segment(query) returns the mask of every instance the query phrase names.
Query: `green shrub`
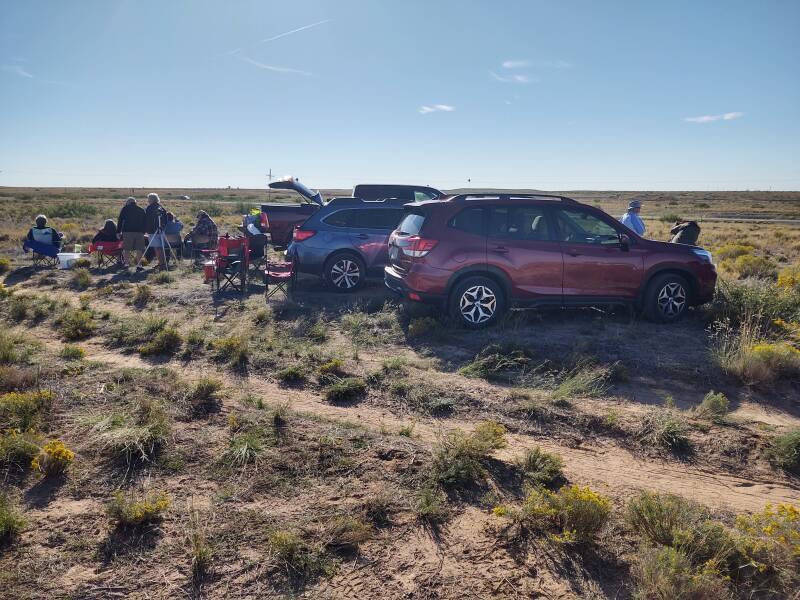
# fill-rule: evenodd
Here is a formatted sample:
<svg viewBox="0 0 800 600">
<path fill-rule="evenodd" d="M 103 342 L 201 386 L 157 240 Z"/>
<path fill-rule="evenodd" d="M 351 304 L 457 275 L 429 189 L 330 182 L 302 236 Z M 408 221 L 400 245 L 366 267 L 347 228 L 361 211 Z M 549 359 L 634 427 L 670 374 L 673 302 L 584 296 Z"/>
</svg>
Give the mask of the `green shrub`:
<svg viewBox="0 0 800 600">
<path fill-rule="evenodd" d="M 651 492 L 643 492 L 628 501 L 626 506 L 625 517 L 626 523 L 639 535 L 647 539 L 650 543 L 670 546 L 674 544 L 676 532 L 680 530 L 692 527 L 702 516 L 700 508 L 680 496 L 669 494 L 662 494 Z"/>
<path fill-rule="evenodd" d="M 153 337 L 138 348 L 139 353 L 144 356 L 163 355 L 171 355 L 175 353 L 179 350 L 182 343 L 182 338 L 177 330 L 173 327 L 167 327 L 157 332 Z"/>
<path fill-rule="evenodd" d="M 0 275 L 4 274 L 10 271 L 11 267 L 11 262 L 9 258 L 5 257 L 0 257 Z"/>
<path fill-rule="evenodd" d="M 91 284 L 92 279 L 89 270 L 85 268 L 75 268 L 72 273 L 71 280 L 71 284 L 74 289 L 81 290 L 87 289 Z"/>
<path fill-rule="evenodd" d="M 702 418 L 709 419 L 715 422 L 720 423 L 724 422 L 729 410 L 729 402 L 727 398 L 723 393 L 715 393 L 712 389 L 705 396 L 702 402 L 696 409 L 696 414 Z"/>
<path fill-rule="evenodd" d="M 26 431 L 34 428 L 38 425 L 41 418 L 41 414 L 49 408 L 54 398 L 53 392 L 47 390 L 37 391 L 11 392 L 0 395 L 0 430 L 9 429 L 16 429 L 22 431 Z"/>
<path fill-rule="evenodd" d="M 735 259 L 745 255 L 751 254 L 755 251 L 755 247 L 748 245 L 729 243 L 716 249 L 714 253 L 718 261 L 731 260 L 735 260 Z"/>
<path fill-rule="evenodd" d="M 743 255 L 735 259 L 734 263 L 734 267 L 739 273 L 741 278 L 751 277 L 769 279 L 775 279 L 777 276 L 777 265 L 771 260 L 765 257 L 750 255 Z"/>
<path fill-rule="evenodd" d="M 653 409 L 645 416 L 641 425 L 640 436 L 643 442 L 651 446 L 665 449 L 675 453 L 685 453 L 691 451 L 691 443 L 688 436 L 688 427 L 684 418 L 677 413 L 670 409 Z"/>
<path fill-rule="evenodd" d="M 538 446 L 526 451 L 526 452 L 517 464 L 522 471 L 526 479 L 536 485 L 550 486 L 563 479 L 563 460 L 558 455 L 544 451 Z"/>
<path fill-rule="evenodd" d="M 0 433 L 0 465 L 8 466 L 12 466 L 19 470 L 26 470 L 31 466 L 33 459 L 39 454 L 39 439 L 37 435 L 30 431 L 21 432 L 17 429 L 8 429 L 4 433 Z"/>
<path fill-rule="evenodd" d="M 143 308 L 153 298 L 153 294 L 151 288 L 145 284 L 135 286 L 133 296 L 131 301 L 133 305 L 139 308 Z"/>
<path fill-rule="evenodd" d="M 354 401 L 362 397 L 366 392 L 367 387 L 365 381 L 360 377 L 347 377 L 328 386 L 325 391 L 325 398 L 328 402 L 337 403 L 349 402 Z"/>
<path fill-rule="evenodd" d="M 48 212 L 51 217 L 69 219 L 84 218 L 93 217 L 101 211 L 98 207 L 91 204 L 82 203 L 76 200 L 72 200 L 63 203 L 57 204 L 48 208 Z"/>
<path fill-rule="evenodd" d="M 436 488 L 432 486 L 425 486 L 421 491 L 415 506 L 415 514 L 419 520 L 430 523 L 437 523 L 443 521 L 447 518 L 448 513 L 442 493 Z"/>
<path fill-rule="evenodd" d="M 81 360 L 85 357 L 86 353 L 85 349 L 78 346 L 70 345 L 65 345 L 62 349 L 60 353 L 61 357 L 67 360 Z"/>
<path fill-rule="evenodd" d="M 267 550 L 274 560 L 280 565 L 283 572 L 291 579 L 297 581 L 333 573 L 334 566 L 321 549 L 313 547 L 296 533 L 273 529 L 268 532 L 266 543 Z"/>
<path fill-rule="evenodd" d="M 175 280 L 171 273 L 168 271 L 161 271 L 151 276 L 147 279 L 151 282 L 155 284 L 165 284 L 174 282 Z"/>
<path fill-rule="evenodd" d="M 191 388 L 186 397 L 188 403 L 192 412 L 196 414 L 208 412 L 212 408 L 221 401 L 219 393 L 223 387 L 223 383 L 217 379 L 207 377 L 203 377 Z"/>
<path fill-rule="evenodd" d="M 5 365 L 9 365 L 17 363 L 20 358 L 16 348 L 15 339 L 6 331 L 0 331 L 0 364 Z"/>
<path fill-rule="evenodd" d="M 325 537 L 324 548 L 338 552 L 351 553 L 357 551 L 360 545 L 370 539 L 374 532 L 373 528 L 371 524 L 358 517 L 350 515 L 337 515 L 332 518 L 330 522 L 325 525 Z"/>
<path fill-rule="evenodd" d="M 247 465 L 256 462 L 262 450 L 264 445 L 262 437 L 256 432 L 250 431 L 246 431 L 235 435 L 230 440 L 229 447 L 222 456 L 222 461 L 232 467 L 236 467 L 243 468 Z"/>
<path fill-rule="evenodd" d="M 672 223 L 684 221 L 682 217 L 676 213 L 665 213 L 658 218 L 662 222 Z"/>
<path fill-rule="evenodd" d="M 800 473 L 800 429 L 795 429 L 777 437 L 772 442 L 769 452 L 769 457 L 774 464 L 790 472 Z"/>
<path fill-rule="evenodd" d="M 57 321 L 60 333 L 66 340 L 71 341 L 81 340 L 89 337 L 94 334 L 96 327 L 91 311 L 80 309 L 70 308 L 65 309 Z"/>
<path fill-rule="evenodd" d="M 551 394 L 553 400 L 565 400 L 580 397 L 598 397 L 603 395 L 608 389 L 612 373 L 609 367 L 590 365 L 579 365 L 565 376 Z"/>
<path fill-rule="evenodd" d="M 6 542 L 16 537 L 26 524 L 24 520 L 17 511 L 8 495 L 5 491 L 0 491 L 0 543 Z"/>
<path fill-rule="evenodd" d="M 91 261 L 86 258 L 79 258 L 72 263 L 72 267 L 76 269 L 88 269 L 91 265 Z"/>
<path fill-rule="evenodd" d="M 493 344 L 484 348 L 478 353 L 473 361 L 460 369 L 460 373 L 468 377 L 478 377 L 489 380 L 496 380 L 500 379 L 511 381 L 521 371 L 529 367 L 531 362 L 531 356 L 527 350 L 515 344 L 507 344 L 501 345 Z"/>
<path fill-rule="evenodd" d="M 29 309 L 32 300 L 30 296 L 19 295 L 11 298 L 9 305 L 9 317 L 16 322 L 20 322 L 24 320 L 28 317 Z"/>
<path fill-rule="evenodd" d="M 218 339 L 213 341 L 212 345 L 215 350 L 215 355 L 217 359 L 226 362 L 236 368 L 245 368 L 249 361 L 250 351 L 249 340 L 241 336 L 236 335 Z"/>
<path fill-rule="evenodd" d="M 159 521 L 170 504 L 170 500 L 166 493 L 152 493 L 139 498 L 127 497 L 121 491 L 117 491 L 107 506 L 106 512 L 113 525 L 120 527 L 137 527 Z"/>
<path fill-rule="evenodd" d="M 726 584 L 719 576 L 711 572 L 700 571 L 693 568 L 688 558 L 681 551 L 668 547 L 643 549 L 632 571 L 634 586 L 633 598 L 637 600 L 722 600 L 732 597 Z"/>
<path fill-rule="evenodd" d="M 293 365 L 279 370 L 275 374 L 276 379 L 280 382 L 286 385 L 296 385 L 306 381 L 306 370 L 300 365 Z"/>
<path fill-rule="evenodd" d="M 434 451 L 431 473 L 431 479 L 434 483 L 447 487 L 454 487 L 468 485 L 473 483 L 484 474 L 482 463 L 494 450 L 502 448 L 507 444 L 505 437 L 505 427 L 493 421 L 485 421 L 477 426 L 472 433 L 467 434 L 459 430 L 454 431 L 446 435 Z"/>
<path fill-rule="evenodd" d="M 340 359 L 333 359 L 322 364 L 318 367 L 317 372 L 321 379 L 329 380 L 333 378 L 344 376 L 344 362 Z"/>
<path fill-rule="evenodd" d="M 744 322 L 752 320 L 758 328 L 768 326 L 775 320 L 780 319 L 788 322 L 800 321 L 800 295 L 790 290 L 776 285 L 766 280 L 751 279 L 743 281 L 730 281 L 722 279 L 718 281 L 715 292 L 715 296 L 710 308 L 710 316 L 716 320 L 723 322 L 727 321 L 730 326 L 737 327 Z"/>
</svg>

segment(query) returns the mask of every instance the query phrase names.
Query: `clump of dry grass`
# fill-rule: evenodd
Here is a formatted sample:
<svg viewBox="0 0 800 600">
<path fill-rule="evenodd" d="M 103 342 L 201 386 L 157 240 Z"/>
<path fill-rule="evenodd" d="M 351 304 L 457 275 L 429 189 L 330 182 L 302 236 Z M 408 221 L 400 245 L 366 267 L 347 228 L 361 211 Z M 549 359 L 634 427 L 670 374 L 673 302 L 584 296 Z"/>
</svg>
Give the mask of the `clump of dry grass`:
<svg viewBox="0 0 800 600">
<path fill-rule="evenodd" d="M 137 527 L 161 520 L 163 514 L 170 505 L 170 500 L 167 494 L 163 492 L 146 494 L 140 497 L 126 496 L 122 491 L 117 491 L 107 506 L 106 513 L 113 524 L 117 527 Z"/>
<path fill-rule="evenodd" d="M 458 430 L 450 433 L 444 437 L 434 451 L 433 462 L 431 472 L 431 481 L 444 487 L 454 487 L 468 485 L 473 483 L 485 473 L 482 463 L 494 450 L 502 448 L 507 444 L 504 427 L 498 423 L 491 421 L 487 421 L 478 425 L 473 432 L 468 434 Z"/>
</svg>

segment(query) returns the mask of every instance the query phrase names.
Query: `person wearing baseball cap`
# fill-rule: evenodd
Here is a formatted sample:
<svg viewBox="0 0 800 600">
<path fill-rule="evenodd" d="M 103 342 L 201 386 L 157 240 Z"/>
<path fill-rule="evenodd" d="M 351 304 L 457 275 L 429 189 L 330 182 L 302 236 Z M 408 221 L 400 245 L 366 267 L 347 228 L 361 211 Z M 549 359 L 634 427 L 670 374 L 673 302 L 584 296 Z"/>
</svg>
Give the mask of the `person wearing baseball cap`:
<svg viewBox="0 0 800 600">
<path fill-rule="evenodd" d="M 642 205 L 641 201 L 634 199 L 629 203 L 628 208 L 624 215 L 620 219 L 621 223 L 628 227 L 640 236 L 644 236 L 646 229 L 645 225 L 642 219 L 639 215 Z"/>
</svg>

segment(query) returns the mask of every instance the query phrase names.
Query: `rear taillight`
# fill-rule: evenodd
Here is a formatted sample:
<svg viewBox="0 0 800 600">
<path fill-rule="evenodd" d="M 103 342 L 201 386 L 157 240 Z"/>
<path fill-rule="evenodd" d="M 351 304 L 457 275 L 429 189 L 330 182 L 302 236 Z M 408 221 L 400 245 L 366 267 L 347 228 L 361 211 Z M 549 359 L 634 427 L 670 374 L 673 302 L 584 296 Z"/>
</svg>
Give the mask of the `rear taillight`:
<svg viewBox="0 0 800 600">
<path fill-rule="evenodd" d="M 417 258 L 424 257 L 435 247 L 438 242 L 437 240 L 425 239 L 415 235 L 408 238 L 407 239 L 408 246 L 402 247 L 403 253 L 409 256 Z"/>
<path fill-rule="evenodd" d="M 316 234 L 316 231 L 310 230 L 304 230 L 295 228 L 293 232 L 293 240 L 299 242 L 306 240 L 310 238 Z"/>
</svg>

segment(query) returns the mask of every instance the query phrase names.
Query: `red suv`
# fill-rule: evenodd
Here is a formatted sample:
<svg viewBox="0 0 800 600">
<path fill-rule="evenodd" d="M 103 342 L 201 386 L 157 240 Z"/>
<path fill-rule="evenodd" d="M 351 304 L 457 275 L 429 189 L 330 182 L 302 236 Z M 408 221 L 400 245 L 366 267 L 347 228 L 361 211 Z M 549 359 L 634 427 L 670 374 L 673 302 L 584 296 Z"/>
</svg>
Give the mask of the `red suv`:
<svg viewBox="0 0 800 600">
<path fill-rule="evenodd" d="M 698 247 L 644 239 L 600 209 L 560 196 L 512 194 L 463 194 L 405 204 L 406 215 L 389 239 L 389 263 L 384 272 L 386 286 L 412 301 L 442 303 L 453 317 L 471 329 L 488 326 L 497 320 L 509 306 L 557 305 L 562 306 L 633 303 L 652 320 L 669 323 L 682 317 L 689 306 L 703 304 L 712 298 L 717 276 L 710 252 Z"/>
</svg>

